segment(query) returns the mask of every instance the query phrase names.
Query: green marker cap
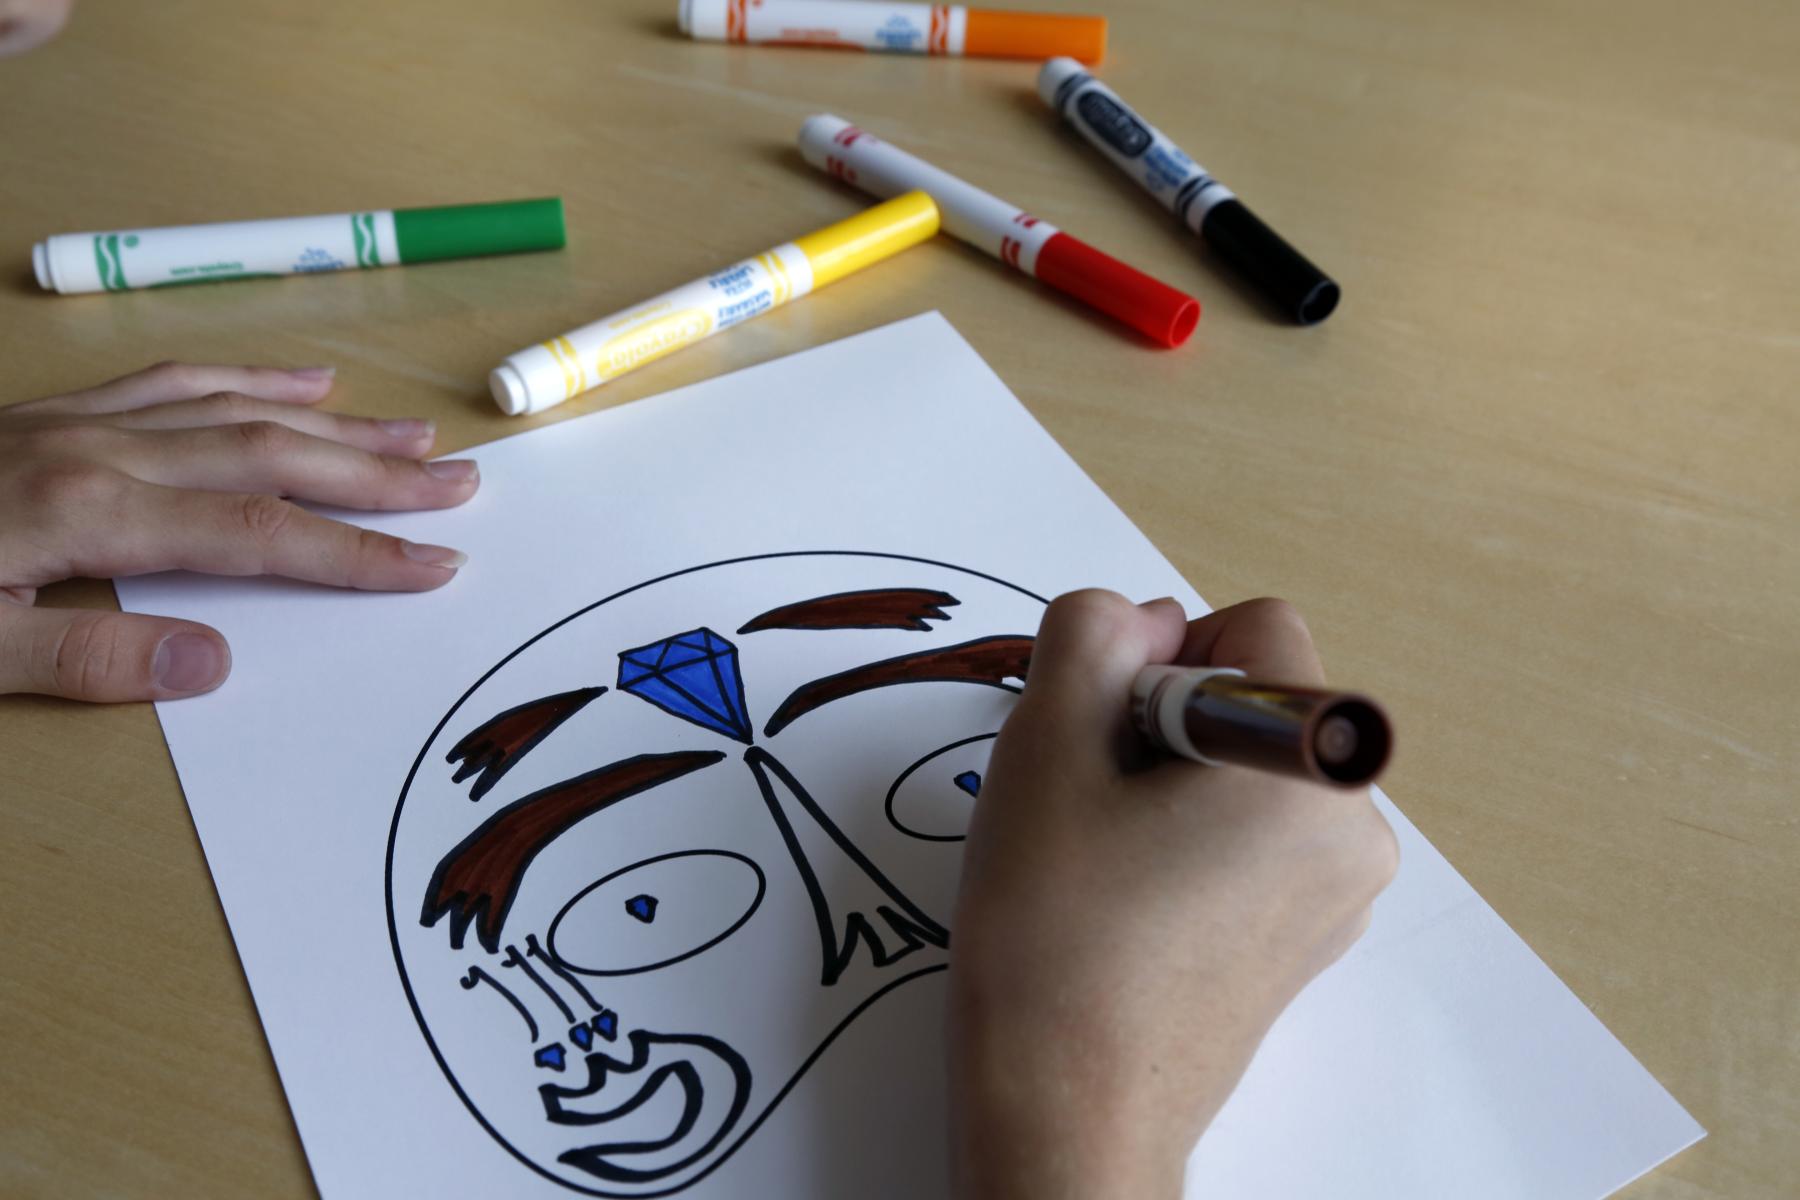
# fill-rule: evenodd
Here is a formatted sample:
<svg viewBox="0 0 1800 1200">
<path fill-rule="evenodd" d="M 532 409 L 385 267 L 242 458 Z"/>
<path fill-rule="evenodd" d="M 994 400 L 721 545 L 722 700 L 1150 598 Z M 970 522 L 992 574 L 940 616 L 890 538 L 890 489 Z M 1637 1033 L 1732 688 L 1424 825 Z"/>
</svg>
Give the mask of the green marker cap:
<svg viewBox="0 0 1800 1200">
<path fill-rule="evenodd" d="M 403 263 L 558 249 L 565 245 L 565 230 L 561 198 L 543 198 L 518 201 L 394 210 L 394 218 L 399 257 Z"/>
</svg>

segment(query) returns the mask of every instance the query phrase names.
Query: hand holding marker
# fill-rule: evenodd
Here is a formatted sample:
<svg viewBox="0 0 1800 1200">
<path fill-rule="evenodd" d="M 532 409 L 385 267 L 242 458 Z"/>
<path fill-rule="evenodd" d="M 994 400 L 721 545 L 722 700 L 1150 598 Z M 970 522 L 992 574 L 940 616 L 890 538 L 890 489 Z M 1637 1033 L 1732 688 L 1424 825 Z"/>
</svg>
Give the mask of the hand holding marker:
<svg viewBox="0 0 1800 1200">
<path fill-rule="evenodd" d="M 507 202 L 393 210 L 120 231 L 56 235 L 33 247 L 33 269 L 40 287 L 64 294 L 113 291 L 407 264 L 446 259 L 556 249 L 565 245 L 561 199 L 550 198 Z"/>
<path fill-rule="evenodd" d="M 1317 323 L 1334 311 L 1340 296 L 1339 286 L 1267 226 L 1233 194 L 1152 125 L 1145 122 L 1112 91 L 1069 57 L 1046 61 L 1038 77 L 1039 96 L 1110 159 L 1160 201 L 1278 307 L 1302 326 Z"/>
<path fill-rule="evenodd" d="M 678 20 L 681 30 L 697 40 L 832 48 L 934 55 L 1017 58 L 1039 60 L 1062 55 L 1097 63 L 1104 55 L 1107 27 L 1105 18 L 972 9 L 961 5 L 881 2 L 877 0 L 679 0 Z"/>
<path fill-rule="evenodd" d="M 1191 335 L 1200 315 L 1199 302 L 1114 259 L 1053 226 L 881 140 L 836 116 L 816 115 L 805 121 L 799 133 L 799 149 L 808 163 L 877 196 L 891 196 L 913 188 L 926 192 L 938 203 L 944 231 L 1132 326 L 1164 347 L 1177 347 Z"/>
</svg>

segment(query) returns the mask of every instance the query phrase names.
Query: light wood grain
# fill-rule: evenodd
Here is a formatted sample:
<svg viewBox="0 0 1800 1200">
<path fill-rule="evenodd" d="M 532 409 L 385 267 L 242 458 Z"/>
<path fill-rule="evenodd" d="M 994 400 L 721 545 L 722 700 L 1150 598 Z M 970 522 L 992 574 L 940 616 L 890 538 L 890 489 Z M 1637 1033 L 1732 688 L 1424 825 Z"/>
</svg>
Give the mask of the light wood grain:
<svg viewBox="0 0 1800 1200">
<path fill-rule="evenodd" d="M 506 352 L 853 211 L 863 201 L 800 163 L 792 139 L 805 115 L 836 110 L 1203 298 L 1201 330 L 1184 350 L 1161 354 L 960 245 L 938 241 L 536 420 L 561 421 L 937 307 L 1212 602 L 1281 593 L 1308 612 L 1334 675 L 1386 698 L 1405 738 L 1389 788 L 1416 823 L 1713 1135 L 1627 1192 L 1638 1199 L 1789 1196 L 1800 1173 L 1800 754 L 1800 220 L 1800 9 L 1787 2 L 1280 0 L 1238 5 L 1116 0 L 1106 78 L 1343 283 L 1345 303 L 1324 326 L 1304 331 L 1273 322 L 1143 195 L 1058 124 L 1034 97 L 1032 66 L 697 45 L 674 34 L 672 0 L 89 2 L 57 44 L 0 66 L 1 402 L 63 391 L 166 358 L 338 365 L 337 410 L 436 417 L 449 450 L 519 431 L 484 395 L 484 372 Z M 152 711 L 0 698 L 0 847 L 7 961 L 0 979 L 0 1192 L 10 1196 L 302 1196 L 312 1187 Z M 52 232 L 541 195 L 565 196 L 572 228 L 567 252 L 296 280 L 65 299 L 35 291 L 27 247 Z M 50 588 L 43 603 L 110 605 L 103 584 Z"/>
</svg>

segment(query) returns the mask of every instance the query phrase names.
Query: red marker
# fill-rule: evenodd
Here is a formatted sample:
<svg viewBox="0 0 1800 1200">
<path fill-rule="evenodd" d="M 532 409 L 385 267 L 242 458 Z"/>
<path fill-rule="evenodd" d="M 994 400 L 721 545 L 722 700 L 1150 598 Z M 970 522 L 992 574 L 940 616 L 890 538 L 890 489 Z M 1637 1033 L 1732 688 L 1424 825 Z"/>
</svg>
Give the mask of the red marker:
<svg viewBox="0 0 1800 1200">
<path fill-rule="evenodd" d="M 1134 327 L 1159 345 L 1173 348 L 1192 334 L 1200 315 L 1200 302 L 1114 259 L 1049 224 L 881 140 L 835 116 L 819 115 L 809 118 L 800 129 L 799 144 L 803 157 L 814 166 L 884 199 L 913 189 L 927 192 L 939 206 L 944 231 Z"/>
</svg>

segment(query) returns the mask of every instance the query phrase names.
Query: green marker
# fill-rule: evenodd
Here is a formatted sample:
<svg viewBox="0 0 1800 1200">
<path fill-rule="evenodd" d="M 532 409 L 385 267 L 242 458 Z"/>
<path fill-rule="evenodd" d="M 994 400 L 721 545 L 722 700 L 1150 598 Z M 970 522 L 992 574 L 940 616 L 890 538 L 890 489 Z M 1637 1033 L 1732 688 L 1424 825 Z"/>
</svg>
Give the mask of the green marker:
<svg viewBox="0 0 1800 1200">
<path fill-rule="evenodd" d="M 483 204 L 390 210 L 177 227 L 57 235 L 33 246 L 33 268 L 40 287 L 63 294 L 113 291 L 417 263 L 445 259 L 557 249 L 565 244 L 562 204 L 559 197 Z"/>
</svg>

